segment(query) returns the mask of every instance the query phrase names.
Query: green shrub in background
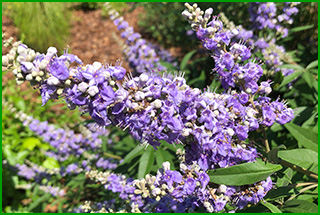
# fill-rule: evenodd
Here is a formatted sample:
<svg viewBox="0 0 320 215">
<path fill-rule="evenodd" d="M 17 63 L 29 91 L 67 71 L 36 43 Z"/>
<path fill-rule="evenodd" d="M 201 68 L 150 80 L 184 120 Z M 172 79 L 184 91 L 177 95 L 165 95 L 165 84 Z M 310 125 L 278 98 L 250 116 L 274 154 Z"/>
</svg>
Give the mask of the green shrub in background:
<svg viewBox="0 0 320 215">
<path fill-rule="evenodd" d="M 24 39 L 24 43 L 31 47 L 40 52 L 45 52 L 48 46 L 54 46 L 61 50 L 64 48 L 69 35 L 69 27 L 70 13 L 67 3 L 57 2 L 15 2 L 13 3 L 8 3 L 7 8 L 11 8 L 10 13 L 15 25 L 19 30 L 19 38 L 20 40 Z"/>
<path fill-rule="evenodd" d="M 191 48 L 198 44 L 198 43 L 186 35 L 187 30 L 189 30 L 188 23 L 186 23 L 184 17 L 180 15 L 184 8 L 184 2 L 174 2 L 170 3 L 164 2 L 156 2 L 152 3 L 148 2 L 141 3 L 137 3 L 134 7 L 141 6 L 144 8 L 144 13 L 140 15 L 139 19 L 138 24 L 144 32 L 141 32 L 150 36 L 160 44 L 167 48 L 172 46 L 184 48 Z M 162 14 L 166 14 L 165 16 Z"/>
</svg>

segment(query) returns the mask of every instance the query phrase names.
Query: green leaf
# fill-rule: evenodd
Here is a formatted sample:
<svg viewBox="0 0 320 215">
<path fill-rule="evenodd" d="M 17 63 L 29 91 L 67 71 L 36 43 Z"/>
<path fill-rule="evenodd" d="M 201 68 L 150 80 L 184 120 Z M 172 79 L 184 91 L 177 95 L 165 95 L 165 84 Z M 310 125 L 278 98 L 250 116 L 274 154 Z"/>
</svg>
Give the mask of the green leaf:
<svg viewBox="0 0 320 215">
<path fill-rule="evenodd" d="M 195 50 L 188 52 L 183 58 L 180 65 L 180 70 L 182 70 L 186 69 L 187 64 L 188 62 L 191 58 L 197 51 L 198 50 Z"/>
<path fill-rule="evenodd" d="M 312 23 L 311 25 L 301 26 L 290 29 L 290 33 L 298 32 L 301 31 L 306 30 L 312 28 L 313 28 L 314 25 Z"/>
<path fill-rule="evenodd" d="M 279 153 L 277 152 L 281 149 L 286 149 L 286 146 L 284 145 L 280 145 L 270 151 L 269 153 L 268 151 L 267 158 L 268 156 L 268 161 L 272 162 L 273 163 L 278 163 L 276 164 L 280 163 L 280 161 L 277 154 Z"/>
<path fill-rule="evenodd" d="M 297 64 L 284 64 L 280 66 L 277 68 L 282 68 L 293 69 L 297 71 L 304 71 L 305 70 L 304 67 L 301 66 Z"/>
<path fill-rule="evenodd" d="M 53 158 L 48 158 L 43 162 L 42 166 L 49 169 L 58 168 L 60 168 L 60 166 L 58 162 L 58 161 Z"/>
<path fill-rule="evenodd" d="M 29 137 L 24 139 L 23 140 L 22 148 L 25 149 L 27 149 L 31 151 L 34 150 L 35 147 L 41 144 L 41 141 L 37 138 L 33 137 Z"/>
<path fill-rule="evenodd" d="M 284 212 L 299 213 L 318 213 L 318 207 L 316 204 L 303 200 L 292 200 L 287 202 L 286 202 L 283 207 Z"/>
<path fill-rule="evenodd" d="M 153 147 L 149 146 L 143 154 L 140 159 L 138 171 L 138 178 L 140 179 L 144 177 L 147 173 L 150 173 L 150 171 L 153 165 L 154 161 L 154 151 Z"/>
<path fill-rule="evenodd" d="M 290 183 L 293 183 L 291 182 L 293 175 L 293 170 L 290 168 L 288 168 L 284 171 L 283 172 L 284 176 L 282 178 L 278 178 L 277 181 L 277 183 L 276 183 L 278 187 L 286 186 Z"/>
<path fill-rule="evenodd" d="M 48 193 L 45 194 L 39 198 L 34 201 L 35 202 L 32 202 L 28 208 L 28 211 L 32 211 L 34 209 L 40 204 L 46 200 L 48 200 L 50 198 L 50 194 Z"/>
<path fill-rule="evenodd" d="M 145 146 L 141 145 L 139 145 L 135 147 L 130 153 L 126 155 L 122 163 L 121 164 L 121 165 L 129 162 L 134 158 L 142 153 L 143 150 Z"/>
<path fill-rule="evenodd" d="M 28 156 L 30 152 L 25 150 L 23 151 L 19 151 L 21 152 L 17 153 L 16 157 L 16 161 L 19 163 L 23 163 L 23 162 L 27 156 Z"/>
<path fill-rule="evenodd" d="M 314 133 L 308 129 L 306 129 L 292 123 L 289 123 L 284 125 L 286 128 L 294 137 L 301 145 L 308 149 L 310 149 L 316 152 L 318 152 L 318 135 Z"/>
<path fill-rule="evenodd" d="M 283 186 L 285 187 L 280 187 L 273 189 L 270 190 L 264 198 L 266 200 L 274 200 L 285 197 L 288 197 L 297 193 L 299 192 L 295 191 L 294 192 L 294 188 L 289 186 Z"/>
<path fill-rule="evenodd" d="M 272 213 L 282 213 L 277 207 L 272 204 L 268 202 L 265 202 L 261 201 L 261 204 L 268 208 Z"/>
<path fill-rule="evenodd" d="M 176 70 L 176 67 L 169 63 L 168 62 L 160 61 L 160 64 L 165 67 L 166 67 L 167 71 L 172 71 Z"/>
<path fill-rule="evenodd" d="M 310 72 L 307 71 L 303 73 L 302 77 L 306 82 L 311 89 L 313 88 L 313 82 L 316 82 L 315 78 L 313 76 Z"/>
<path fill-rule="evenodd" d="M 266 163 L 258 159 L 257 161 L 249 163 L 245 163 L 225 168 L 207 171 L 210 177 L 210 181 L 217 184 L 222 184 L 226 185 L 239 186 L 248 184 L 252 184 L 265 179 L 272 174 L 278 170 L 282 169 L 281 165 L 275 165 L 270 163 Z"/>
<path fill-rule="evenodd" d="M 299 71 L 295 72 L 288 76 L 284 77 L 283 81 L 281 83 L 278 87 L 279 88 L 286 85 L 291 82 L 296 78 L 302 74 L 304 72 L 302 71 Z"/>
<path fill-rule="evenodd" d="M 162 167 L 162 163 L 165 161 L 163 153 L 163 149 L 161 148 L 160 148 L 156 151 L 155 156 L 156 154 L 156 161 L 158 168 L 161 168 Z"/>
<path fill-rule="evenodd" d="M 277 156 L 284 160 L 309 170 L 310 171 L 311 171 L 318 174 L 318 153 L 308 149 L 292 149 L 294 150 L 291 150 L 279 151 Z"/>
<path fill-rule="evenodd" d="M 316 60 L 312 62 L 306 67 L 306 71 L 307 70 L 318 67 L 318 60 Z"/>
</svg>

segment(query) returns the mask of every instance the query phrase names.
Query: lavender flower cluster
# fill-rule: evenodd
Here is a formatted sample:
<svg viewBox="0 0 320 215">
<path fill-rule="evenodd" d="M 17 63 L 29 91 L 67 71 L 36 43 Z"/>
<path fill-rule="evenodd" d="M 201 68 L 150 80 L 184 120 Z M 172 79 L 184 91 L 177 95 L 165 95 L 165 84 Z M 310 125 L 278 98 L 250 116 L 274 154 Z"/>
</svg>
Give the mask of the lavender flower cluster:
<svg viewBox="0 0 320 215">
<path fill-rule="evenodd" d="M 265 3 L 261 2 L 253 2 L 251 3 L 250 4 L 249 12 L 250 14 L 250 18 L 253 24 L 253 28 L 259 29 L 260 30 L 266 28 L 270 29 L 274 29 L 278 32 L 277 33 L 282 35 L 282 37 L 286 37 L 288 34 L 288 29 L 281 25 L 286 23 L 288 24 L 292 24 L 293 22 L 292 16 L 297 14 L 299 10 L 295 7 L 297 5 L 301 3 L 297 2 L 285 2 L 285 5 L 282 10 L 283 13 L 277 16 L 277 7 L 275 3 L 273 2 L 269 2 Z"/>
<path fill-rule="evenodd" d="M 139 180 L 126 179 L 124 175 L 119 175 L 109 172 L 103 172 L 91 171 L 86 174 L 93 180 L 102 184 L 106 189 L 118 194 L 122 200 L 129 200 L 129 205 L 123 204 L 121 209 L 127 212 L 147 212 L 166 213 L 173 212 L 180 213 L 204 210 L 211 213 L 226 210 L 225 205 L 233 206 L 233 211 L 241 209 L 250 203 L 258 203 L 272 187 L 272 183 L 270 177 L 265 180 L 249 186 L 228 186 L 222 185 L 208 186 L 210 179 L 206 172 L 202 171 L 199 166 L 195 163 L 191 165 L 186 165 L 183 160 L 180 166 L 180 171 L 176 171 L 170 170 L 170 162 L 163 162 L 163 168 L 159 169 L 156 176 L 148 175 Z M 85 211 L 94 211 L 88 204 Z M 110 212 L 110 208 L 105 205 L 104 210 Z M 184 157 L 183 152 L 180 151 L 180 157 Z M 101 206 L 98 210 L 102 210 Z"/>
<path fill-rule="evenodd" d="M 96 130 L 92 123 L 85 125 L 87 126 L 80 125 L 79 129 L 81 133 L 76 133 L 69 128 L 65 129 L 59 128 L 58 130 L 54 125 L 50 124 L 46 121 L 41 122 L 16 109 L 14 106 L 3 99 L 2 104 L 13 113 L 15 118 L 23 122 L 23 125 L 27 127 L 46 142 L 50 144 L 55 150 L 46 150 L 45 155 L 56 160 L 61 164 L 72 157 L 76 157 L 77 159 L 84 158 L 81 163 L 70 163 L 59 168 L 45 168 L 27 160 L 22 164 L 16 164 L 13 168 L 17 173 L 17 175 L 24 178 L 29 181 L 33 181 L 36 184 L 42 184 L 44 179 L 49 182 L 52 176 L 64 177 L 74 175 L 97 168 L 104 170 L 111 170 L 116 168 L 118 164 L 114 159 L 104 158 L 101 148 L 102 141 L 99 137 L 104 136 L 108 136 L 108 130 Z M 65 192 L 60 188 L 47 185 L 41 185 L 39 189 L 54 196 L 63 196 Z M 111 144 L 110 138 L 108 143 Z"/>
<path fill-rule="evenodd" d="M 285 48 L 276 44 L 276 39 L 272 37 L 268 36 L 267 38 L 261 38 L 254 34 L 254 30 L 248 30 L 244 28 L 240 25 L 236 26 L 226 18 L 222 12 L 221 21 L 226 24 L 227 29 L 233 30 L 235 29 L 240 32 L 232 39 L 236 41 L 240 40 L 245 41 L 247 45 L 251 46 L 254 53 L 261 52 L 263 55 L 264 62 L 266 66 L 267 72 L 269 76 L 273 76 L 275 73 L 280 72 L 285 76 L 291 75 L 294 71 L 294 69 L 278 68 L 286 62 L 292 62 L 291 56 L 287 54 Z M 289 20 L 288 24 L 292 24 L 292 19 L 289 17 L 296 14 L 299 10 L 294 6 L 300 3 L 284 3 L 285 5 L 283 9 L 284 14 L 278 16 L 278 19 L 275 18 L 271 20 L 265 20 L 261 14 L 261 13 L 265 13 L 267 17 L 270 16 L 275 16 L 277 9 L 275 3 L 270 2 L 268 3 L 250 3 L 249 11 L 251 15 L 251 20 L 255 26 L 260 26 L 256 28 L 260 31 L 264 29 L 279 29 L 287 33 L 282 35 L 282 37 L 287 37 L 288 30 L 280 25 L 284 19 Z M 262 26 L 259 21 L 264 20 Z M 284 13 L 287 11 L 290 16 L 288 16 Z M 273 23 L 278 23 L 276 25 Z M 279 23 L 276 21 L 279 20 Z M 279 18 L 284 17 L 286 18 Z"/>
<path fill-rule="evenodd" d="M 170 63 L 174 66 L 178 66 L 177 65 L 176 59 L 167 51 L 154 44 L 151 43 L 142 38 L 141 34 L 134 32 L 133 27 L 129 26 L 128 22 L 123 20 L 125 19 L 115 10 L 111 6 L 108 2 L 105 3 L 105 7 L 114 23 L 119 31 L 122 31 L 121 37 L 125 39 L 126 46 L 125 44 L 123 51 L 128 61 L 130 66 L 134 71 L 135 74 L 137 74 L 154 71 L 161 71 L 166 70 L 165 66 L 161 65 L 161 60 L 165 62 Z"/>
</svg>

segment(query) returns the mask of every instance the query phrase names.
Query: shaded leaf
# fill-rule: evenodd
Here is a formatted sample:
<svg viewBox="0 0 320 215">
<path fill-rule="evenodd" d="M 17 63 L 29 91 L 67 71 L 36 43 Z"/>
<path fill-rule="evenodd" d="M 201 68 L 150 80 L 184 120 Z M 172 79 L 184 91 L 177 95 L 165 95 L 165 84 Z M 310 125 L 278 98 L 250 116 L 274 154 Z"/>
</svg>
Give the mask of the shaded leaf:
<svg viewBox="0 0 320 215">
<path fill-rule="evenodd" d="M 318 135 L 308 129 L 306 129 L 292 123 L 289 123 L 284 125 L 299 143 L 300 144 L 305 147 L 305 148 L 310 149 L 316 152 L 318 152 L 318 145 L 317 143 L 318 139 Z"/>
<path fill-rule="evenodd" d="M 297 32 L 305 30 L 312 28 L 313 28 L 314 25 L 312 23 L 311 25 L 301 26 L 290 29 L 290 33 Z"/>
<path fill-rule="evenodd" d="M 188 62 L 191 58 L 197 51 L 198 50 L 195 50 L 188 52 L 183 58 L 180 65 L 180 69 L 182 70 L 186 69 L 187 64 Z"/>
<path fill-rule="evenodd" d="M 132 159 L 141 154 L 145 146 L 139 145 L 137 146 L 128 154 L 127 154 L 123 160 L 124 161 L 120 164 L 122 165 L 131 161 Z"/>
<path fill-rule="evenodd" d="M 316 204 L 309 202 L 305 200 L 292 200 L 285 203 L 283 209 L 285 212 L 300 213 L 317 213 L 318 211 L 318 207 Z"/>
<path fill-rule="evenodd" d="M 150 173 L 150 171 L 153 165 L 154 161 L 154 151 L 153 147 L 149 146 L 144 152 L 141 157 L 139 163 L 138 174 L 138 178 L 140 179 L 144 177 L 147 173 Z"/>
<path fill-rule="evenodd" d="M 307 70 L 318 67 L 318 60 L 316 60 L 312 62 L 306 67 L 306 71 Z"/>
<path fill-rule="evenodd" d="M 282 213 L 277 207 L 272 204 L 268 202 L 265 202 L 261 201 L 261 204 L 268 208 L 272 213 Z"/>
<path fill-rule="evenodd" d="M 286 85 L 291 82 L 296 78 L 302 74 L 304 72 L 302 71 L 298 71 L 296 72 L 295 72 L 285 77 L 284 78 L 280 85 L 277 87 L 279 88 Z"/>
</svg>

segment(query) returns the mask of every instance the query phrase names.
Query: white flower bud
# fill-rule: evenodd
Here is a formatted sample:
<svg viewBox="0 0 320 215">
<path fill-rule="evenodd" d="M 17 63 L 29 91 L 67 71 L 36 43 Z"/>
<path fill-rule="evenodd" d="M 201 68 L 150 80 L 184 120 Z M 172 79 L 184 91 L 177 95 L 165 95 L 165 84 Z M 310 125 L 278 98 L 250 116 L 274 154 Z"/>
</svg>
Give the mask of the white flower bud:
<svg viewBox="0 0 320 215">
<path fill-rule="evenodd" d="M 147 74 L 142 73 L 139 77 L 140 82 L 144 83 L 144 82 L 148 81 L 148 77 L 149 78 Z"/>
<path fill-rule="evenodd" d="M 188 168 L 185 164 L 181 163 L 180 164 L 180 170 L 184 171 L 188 169 Z"/>
<path fill-rule="evenodd" d="M 60 80 L 57 78 L 53 76 L 50 76 L 47 81 L 48 84 L 51 85 L 55 85 L 53 86 L 58 85 L 60 84 Z"/>
<path fill-rule="evenodd" d="M 154 188 L 152 191 L 152 193 L 154 196 L 162 194 L 161 193 L 161 189 L 159 188 Z"/>
<path fill-rule="evenodd" d="M 88 91 L 86 92 L 88 92 L 90 96 L 95 96 L 99 91 L 98 87 L 96 86 L 93 86 L 89 87 Z"/>
<path fill-rule="evenodd" d="M 156 100 L 151 103 L 151 104 L 154 108 L 158 109 L 162 107 L 162 103 L 161 100 L 157 99 Z"/>
<path fill-rule="evenodd" d="M 134 97 L 136 101 L 140 101 L 144 99 L 145 98 L 145 94 L 143 92 L 139 91 L 135 93 Z"/>
<path fill-rule="evenodd" d="M 223 193 L 225 193 L 227 189 L 228 188 L 224 185 L 220 185 L 218 189 L 218 192 Z"/>
<path fill-rule="evenodd" d="M 88 87 L 88 84 L 84 82 L 81 82 L 78 86 L 78 90 L 84 93 L 84 91 L 85 93 Z"/>
<path fill-rule="evenodd" d="M 190 135 L 190 133 L 191 129 L 183 128 L 182 133 L 181 135 L 185 137 Z"/>
<path fill-rule="evenodd" d="M 170 170 L 170 162 L 166 161 L 167 162 L 163 162 L 162 165 L 163 168 L 166 172 L 166 170 Z"/>
<path fill-rule="evenodd" d="M 272 91 L 271 87 L 266 87 L 265 90 L 266 94 L 270 94 Z"/>
<path fill-rule="evenodd" d="M 2 65 L 4 66 L 8 66 L 9 64 L 9 59 L 7 55 L 3 55 L 2 58 Z"/>
<path fill-rule="evenodd" d="M 23 75 L 20 73 L 18 73 L 17 76 L 17 78 L 22 79 L 23 79 Z"/>
<path fill-rule="evenodd" d="M 56 48 L 54 47 L 49 47 L 47 50 L 47 54 L 56 54 L 58 52 Z"/>
<path fill-rule="evenodd" d="M 60 87 L 57 91 L 57 94 L 60 95 L 63 93 L 63 89 L 61 88 Z"/>
<path fill-rule="evenodd" d="M 93 66 L 95 70 L 96 71 L 102 68 L 102 64 L 99 62 L 95 62 L 94 61 Z"/>
<path fill-rule="evenodd" d="M 44 70 L 47 66 L 49 62 L 50 61 L 44 60 L 43 59 L 40 63 L 39 68 L 40 70 Z"/>
<path fill-rule="evenodd" d="M 39 82 L 43 79 L 39 76 L 36 76 L 35 80 L 38 82 Z"/>
<path fill-rule="evenodd" d="M 27 81 L 31 81 L 33 78 L 34 77 L 30 74 L 28 74 L 27 76 L 26 74 L 26 79 Z"/>
<path fill-rule="evenodd" d="M 253 91 L 249 88 L 248 88 L 244 91 L 249 94 Z"/>
<path fill-rule="evenodd" d="M 16 81 L 17 85 L 21 85 L 24 81 L 22 80 L 16 79 Z"/>
<path fill-rule="evenodd" d="M 71 81 L 72 80 L 68 79 L 65 81 L 65 85 L 71 85 Z"/>
<path fill-rule="evenodd" d="M 232 128 L 228 128 L 227 131 L 227 132 L 229 136 L 233 136 L 234 134 L 234 130 Z"/>
<path fill-rule="evenodd" d="M 114 86 L 115 84 L 115 83 L 112 79 L 109 83 L 110 86 Z"/>
<path fill-rule="evenodd" d="M 27 53 L 28 47 L 26 45 L 22 44 L 21 43 L 18 47 L 17 51 L 19 55 L 27 55 Z"/>
<path fill-rule="evenodd" d="M 33 70 L 35 71 L 31 71 L 33 72 L 31 73 L 33 77 L 35 77 L 39 75 L 37 71 Z"/>
<path fill-rule="evenodd" d="M 18 70 L 16 69 L 15 69 L 12 71 L 15 76 L 18 74 Z"/>
<path fill-rule="evenodd" d="M 38 75 L 40 76 L 44 76 L 44 72 L 43 71 L 39 71 Z"/>
</svg>

